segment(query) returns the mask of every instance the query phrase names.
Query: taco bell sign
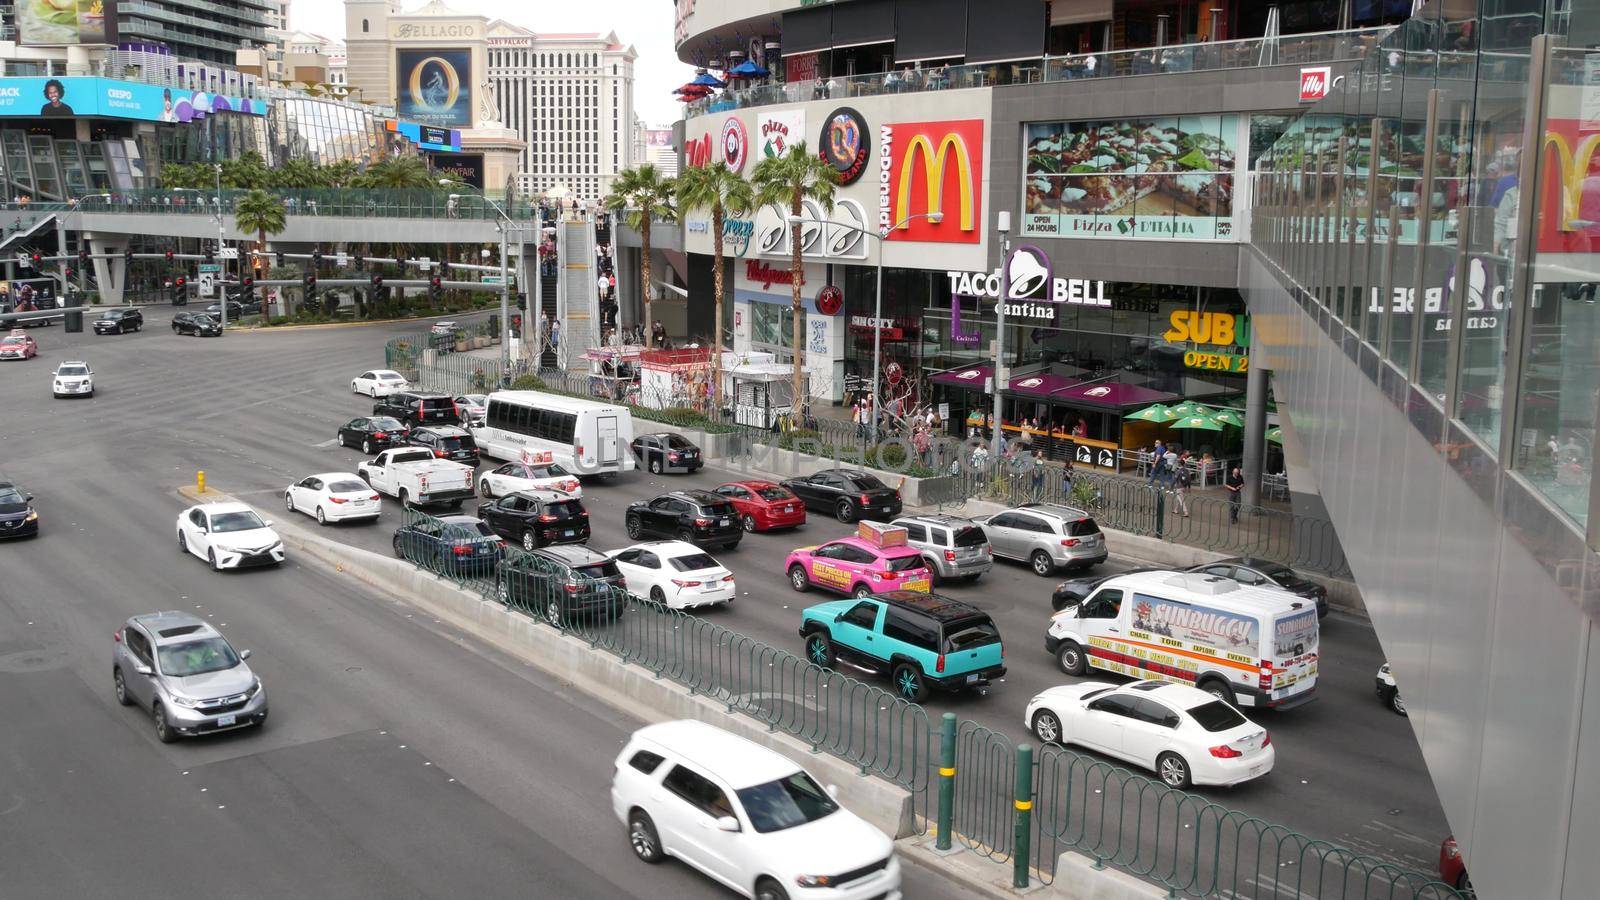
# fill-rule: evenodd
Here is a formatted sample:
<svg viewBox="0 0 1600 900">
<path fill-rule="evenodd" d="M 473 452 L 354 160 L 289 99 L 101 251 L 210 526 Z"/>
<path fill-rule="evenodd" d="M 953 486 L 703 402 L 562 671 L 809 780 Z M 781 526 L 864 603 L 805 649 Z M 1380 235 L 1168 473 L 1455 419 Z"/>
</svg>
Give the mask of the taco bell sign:
<svg viewBox="0 0 1600 900">
<path fill-rule="evenodd" d="M 990 273 L 946 271 L 952 294 L 999 300 L 1002 295 L 1002 283 L 1009 277 L 1009 284 L 1005 293 L 1007 301 L 1031 301 L 1037 303 L 1071 304 L 1110 307 L 1103 281 L 1055 277 L 1049 257 L 1043 250 L 1031 245 L 1021 245 L 1013 252 L 1005 269 L 997 269 Z M 1020 314 L 1031 315 L 1028 311 L 1018 310 Z M 1052 314 L 1034 317 L 1051 318 Z M 1009 305 L 1006 313 L 1013 314 Z"/>
</svg>

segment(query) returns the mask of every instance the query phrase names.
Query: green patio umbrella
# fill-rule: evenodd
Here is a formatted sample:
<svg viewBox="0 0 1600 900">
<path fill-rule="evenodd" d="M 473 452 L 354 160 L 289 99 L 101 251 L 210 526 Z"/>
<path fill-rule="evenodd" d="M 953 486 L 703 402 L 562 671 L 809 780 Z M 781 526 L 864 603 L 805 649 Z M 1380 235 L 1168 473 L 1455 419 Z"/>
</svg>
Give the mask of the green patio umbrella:
<svg viewBox="0 0 1600 900">
<path fill-rule="evenodd" d="M 1268 430 L 1265 435 L 1266 439 L 1271 442 L 1280 443 L 1284 442 L 1281 427 L 1275 427 Z"/>
<path fill-rule="evenodd" d="M 1239 428 L 1243 428 L 1243 421 L 1235 411 L 1227 409 L 1223 409 L 1213 413 L 1210 417 L 1215 421 L 1223 425 Z"/>
<path fill-rule="evenodd" d="M 1170 423 L 1172 428 L 1218 431 L 1223 430 L 1223 425 L 1208 416 L 1202 415 L 1192 415 Z"/>
<path fill-rule="evenodd" d="M 1177 417 L 1169 408 L 1162 404 L 1158 403 L 1126 416 L 1124 420 L 1137 420 L 1158 423 L 1168 422 Z"/>
<path fill-rule="evenodd" d="M 1212 415 L 1212 411 L 1207 407 L 1193 401 L 1186 400 L 1181 403 L 1170 408 L 1172 413 L 1179 418 L 1185 418 L 1193 416 L 1203 416 L 1208 417 Z"/>
</svg>

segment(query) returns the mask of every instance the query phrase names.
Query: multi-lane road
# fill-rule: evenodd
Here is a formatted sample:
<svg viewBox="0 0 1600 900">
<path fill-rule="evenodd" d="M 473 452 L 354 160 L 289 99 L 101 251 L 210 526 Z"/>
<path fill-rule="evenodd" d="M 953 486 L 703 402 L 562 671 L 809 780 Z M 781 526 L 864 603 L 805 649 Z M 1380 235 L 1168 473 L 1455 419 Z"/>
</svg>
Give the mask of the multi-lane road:
<svg viewBox="0 0 1600 900">
<path fill-rule="evenodd" d="M 172 337 L 158 307 L 145 334 L 106 338 L 36 328 L 42 350 L 38 362 L 0 367 L 0 474 L 25 483 L 38 497 L 47 535 L 33 543 L 0 548 L 0 565 L 14 574 L 0 593 L 0 617 L 52 610 L 65 617 L 48 643 L 30 639 L 12 648 L 13 622 L 0 620 L 0 679 L 10 679 L 6 660 L 41 652 L 47 670 L 72 683 L 79 725 L 116 729 L 94 743 L 109 762 L 124 748 L 156 765 L 217 754 L 219 764 L 253 766 L 276 753 L 312 754 L 266 777 L 340 779 L 341 760 L 383 747 L 351 744 L 390 725 L 408 733 L 404 753 L 423 754 L 481 800 L 484 813 L 504 815 L 537 835 L 550 858 L 578 847 L 577 869 L 628 893 L 637 890 L 624 857 L 583 852 L 613 833 L 602 806 L 610 752 L 633 723 L 565 695 L 526 669 L 508 678 L 499 660 L 400 605 L 346 594 L 309 568 L 216 577 L 172 547 L 173 488 L 203 469 L 211 482 L 263 507 L 281 509 L 281 491 L 291 481 L 317 471 L 353 471 L 360 457 L 330 441 L 339 423 L 370 411 L 370 400 L 349 394 L 349 377 L 382 362 L 382 342 L 413 325 L 231 334 L 222 340 Z M 1383 656 L 1369 625 L 1336 613 L 1324 622 L 1319 702 L 1289 712 L 1256 714 L 1278 745 L 1278 768 L 1265 780 L 1208 796 L 1229 807 L 1427 872 L 1446 826 L 1410 727 L 1372 698 L 1372 677 Z M 209 745 L 159 747 L 142 721 L 115 707 L 105 687 L 105 640 L 123 615 L 171 605 L 213 608 L 239 643 L 257 649 L 262 668 L 287 663 L 273 685 L 274 720 L 260 740 L 244 734 Z M 1052 581 L 1002 562 L 979 583 L 946 590 L 991 612 L 1007 641 L 1008 677 L 983 693 L 932 699 L 930 714 L 950 710 L 1023 740 L 1022 710 L 1033 693 L 1065 680 L 1042 647 Z M 738 551 L 718 555 L 738 576 L 740 596 L 731 608 L 706 614 L 727 627 L 799 652 L 798 611 L 823 595 L 792 593 L 781 575 L 787 550 L 844 534 L 847 527 L 815 515 L 800 533 L 747 536 Z M 585 487 L 598 549 L 623 547 L 622 513 L 627 503 L 676 487 L 711 487 L 740 474 L 708 469 L 692 476 L 634 475 Z M 90 401 L 51 401 L 47 368 L 68 357 L 87 358 L 97 369 L 98 395 Z M 379 524 L 329 527 L 328 536 L 387 554 L 396 516 L 387 512 Z M 595 816 L 572 822 L 545 806 L 554 794 L 587 787 Z M 49 734 L 0 735 L 0 749 L 51 756 Z M 341 833 L 374 840 L 381 859 L 386 828 L 408 833 L 391 814 L 373 819 L 371 835 L 340 819 Z M 372 803 L 368 792 L 409 791 L 410 786 L 359 780 L 360 808 Z M 360 882 L 360 866 L 329 863 L 339 884 Z M 471 878 L 518 877 L 518 872 L 475 867 Z M 296 734 L 295 722 L 312 715 L 325 728 Z M 0 817 L 0 838 L 15 829 L 20 810 Z M 1133 565 L 1113 546 L 1108 572 Z M 439 833 L 464 836 L 478 831 L 453 821 Z M 377 677 L 378 663 L 349 658 L 372 653 L 393 667 Z M 0 714 L 32 712 L 8 708 L 10 692 L 0 691 Z M 316 831 L 315 847 L 330 847 L 330 836 Z M 536 721 L 562 722 L 561 729 L 533 728 Z M 608 753 L 577 752 L 600 743 Z M 451 678 L 429 678 L 435 665 Z"/>
</svg>

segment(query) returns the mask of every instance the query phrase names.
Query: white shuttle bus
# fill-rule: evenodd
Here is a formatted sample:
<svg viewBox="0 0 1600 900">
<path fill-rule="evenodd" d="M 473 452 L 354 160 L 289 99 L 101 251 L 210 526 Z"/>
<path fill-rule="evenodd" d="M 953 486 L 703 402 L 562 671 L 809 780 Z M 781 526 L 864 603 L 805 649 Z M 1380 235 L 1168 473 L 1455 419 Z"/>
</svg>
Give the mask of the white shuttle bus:
<svg viewBox="0 0 1600 900">
<path fill-rule="evenodd" d="M 539 452 L 550 452 L 555 460 L 579 476 L 610 475 L 635 469 L 635 462 L 629 449 L 634 436 L 630 410 L 624 406 L 535 391 L 505 390 L 489 394 L 484 424 L 470 429 L 482 454 L 508 461 L 518 461 Z"/>
</svg>

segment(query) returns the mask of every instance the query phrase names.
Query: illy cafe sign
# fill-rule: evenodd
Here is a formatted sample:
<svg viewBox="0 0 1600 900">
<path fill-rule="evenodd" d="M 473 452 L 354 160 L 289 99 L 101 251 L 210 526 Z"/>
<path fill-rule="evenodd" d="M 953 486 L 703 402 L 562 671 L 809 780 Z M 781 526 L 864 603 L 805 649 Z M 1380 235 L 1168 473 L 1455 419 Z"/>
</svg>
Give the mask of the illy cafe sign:
<svg viewBox="0 0 1600 900">
<path fill-rule="evenodd" d="M 1108 307 L 1112 304 L 1105 294 L 1105 282 L 1083 279 L 1055 277 L 1050 259 L 1042 249 L 1031 245 L 1022 245 L 1012 252 L 1006 267 L 988 273 L 947 271 L 952 297 L 964 296 L 1000 300 L 1003 286 L 1009 279 L 1005 315 L 1026 318 L 1054 318 L 1054 308 L 1043 304 L 1069 304 Z"/>
</svg>

